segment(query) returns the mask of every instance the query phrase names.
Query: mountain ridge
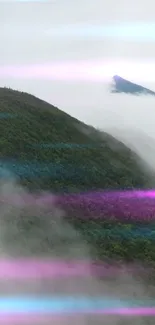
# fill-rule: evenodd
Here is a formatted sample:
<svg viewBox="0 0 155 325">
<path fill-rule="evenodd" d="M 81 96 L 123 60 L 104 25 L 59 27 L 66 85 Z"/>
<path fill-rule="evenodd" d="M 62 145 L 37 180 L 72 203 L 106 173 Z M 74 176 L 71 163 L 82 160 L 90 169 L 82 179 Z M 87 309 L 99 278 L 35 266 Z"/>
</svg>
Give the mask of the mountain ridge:
<svg viewBox="0 0 155 325">
<path fill-rule="evenodd" d="M 137 84 L 125 79 L 120 76 L 116 75 L 114 75 L 112 79 L 113 79 L 113 85 L 111 91 L 111 93 L 123 93 L 135 95 L 139 95 L 141 94 L 146 95 L 150 95 L 155 96 L 155 92 L 149 89 Z"/>
<path fill-rule="evenodd" d="M 0 142 L 0 159 L 16 159 L 22 162 L 24 160 L 37 160 L 48 164 L 51 159 L 54 164 L 58 162 L 65 165 L 69 162 L 75 167 L 77 164 L 82 167 L 87 166 L 89 176 L 85 177 L 83 181 L 81 180 L 83 184 L 82 188 L 87 185 L 89 189 L 89 178 L 96 188 L 100 185 L 101 187 L 116 186 L 116 183 L 112 181 L 112 177 L 109 169 L 111 164 L 107 164 L 109 157 L 115 161 L 121 160 L 122 168 L 114 168 L 115 172 L 112 173 L 117 178 L 119 174 L 120 182 L 119 187 L 123 186 L 124 173 L 127 172 L 130 179 L 131 187 L 143 185 L 143 176 L 138 173 L 138 167 L 135 155 L 127 147 L 115 140 L 115 144 L 110 135 L 102 134 L 92 127 L 87 125 L 64 112 L 55 107 L 28 94 L 11 90 L 0 88 L 0 100 L 1 102 L 0 113 L 8 113 L 15 114 L 15 117 L 11 119 L 0 119 L 0 131 L 1 135 Z M 53 149 L 36 147 L 34 146 L 43 143 L 51 143 L 77 143 L 82 145 L 91 143 L 94 147 L 96 143 L 96 148 L 87 148 L 81 151 L 76 148 L 61 149 L 57 148 Z M 114 144 L 113 147 L 119 145 L 120 150 L 114 150 L 108 146 L 111 141 Z M 98 165 L 96 177 L 93 173 L 92 166 Z M 68 182 L 72 187 L 74 182 L 71 178 Z M 103 146 L 104 152 L 99 150 L 99 144 Z M 134 174 L 134 168 L 128 167 L 131 165 L 136 167 L 136 171 Z M 124 164 L 123 160 L 126 160 L 126 155 L 128 163 Z M 105 165 L 106 171 L 102 172 Z M 138 178 L 135 174 L 139 174 Z"/>
</svg>

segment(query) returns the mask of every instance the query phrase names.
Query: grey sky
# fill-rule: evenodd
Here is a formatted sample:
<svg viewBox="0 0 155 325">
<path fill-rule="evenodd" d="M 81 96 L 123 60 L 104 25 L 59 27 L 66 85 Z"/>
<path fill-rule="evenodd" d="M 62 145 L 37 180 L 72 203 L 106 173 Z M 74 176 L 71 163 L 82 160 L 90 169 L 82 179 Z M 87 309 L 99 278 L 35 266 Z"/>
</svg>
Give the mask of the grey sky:
<svg viewBox="0 0 155 325">
<path fill-rule="evenodd" d="M 125 95 L 109 95 L 109 82 L 113 74 L 117 73 L 133 81 L 138 82 L 145 86 L 155 90 L 155 40 L 154 36 L 155 24 L 150 27 L 141 25 L 145 23 L 154 23 L 155 3 L 151 0 L 130 0 L 107 1 L 99 0 L 78 0 L 26 1 L 6 1 L 0 1 L 0 86 L 8 86 L 20 90 L 26 91 L 48 101 L 84 121 L 102 128 L 117 127 L 123 124 L 140 128 L 151 135 L 155 136 L 154 124 L 155 120 L 155 99 L 149 98 L 138 98 Z M 62 80 L 58 77 L 63 74 L 58 64 L 69 64 L 70 60 L 74 62 L 71 73 L 68 66 Z M 14 65 L 17 69 L 17 65 L 27 66 L 24 71 L 20 67 L 21 75 L 10 69 L 6 74 L 6 67 Z M 34 64 L 42 65 L 42 71 L 39 67 L 36 78 L 34 73 L 30 75 L 31 68 Z M 129 24 L 141 23 L 140 27 L 134 27 L 132 31 L 126 26 L 118 30 L 122 24 Z M 57 80 L 53 76 L 50 81 L 49 71 L 53 71 L 54 64 L 57 70 L 55 73 Z M 42 78 L 43 68 L 48 72 L 48 79 L 45 73 Z M 105 28 L 109 25 L 109 30 L 105 34 Z M 78 27 L 82 32 L 78 36 Z M 25 77 L 27 72 L 30 76 Z M 74 72 L 75 67 L 77 79 Z M 94 28 L 98 28 L 97 32 Z"/>
</svg>

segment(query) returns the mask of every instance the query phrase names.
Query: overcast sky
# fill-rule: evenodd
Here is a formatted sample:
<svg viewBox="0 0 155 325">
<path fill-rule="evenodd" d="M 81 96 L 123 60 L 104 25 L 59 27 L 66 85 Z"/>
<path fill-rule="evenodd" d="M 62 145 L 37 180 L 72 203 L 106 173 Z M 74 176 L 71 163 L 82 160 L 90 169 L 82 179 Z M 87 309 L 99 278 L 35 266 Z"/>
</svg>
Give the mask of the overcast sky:
<svg viewBox="0 0 155 325">
<path fill-rule="evenodd" d="M 48 101 L 87 123 L 103 128 L 119 127 L 123 124 L 140 128 L 149 134 L 155 136 L 155 99 L 148 97 L 137 98 L 133 96 L 123 95 L 110 95 L 109 90 L 109 82 L 115 73 L 155 90 L 155 25 L 154 21 L 155 13 L 155 3 L 151 0 L 120 0 L 116 1 L 112 0 L 105 1 L 101 0 L 81 0 L 21 1 L 0 1 L 0 86 L 8 86 L 19 90 L 26 91 Z"/>
</svg>

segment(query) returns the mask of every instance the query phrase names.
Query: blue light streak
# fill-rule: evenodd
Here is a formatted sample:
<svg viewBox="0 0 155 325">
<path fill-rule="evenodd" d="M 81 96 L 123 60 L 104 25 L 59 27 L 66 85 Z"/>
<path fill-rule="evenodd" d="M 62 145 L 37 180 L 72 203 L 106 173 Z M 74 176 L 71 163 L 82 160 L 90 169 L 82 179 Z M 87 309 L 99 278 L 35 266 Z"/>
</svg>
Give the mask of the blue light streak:
<svg viewBox="0 0 155 325">
<path fill-rule="evenodd" d="M 59 297 L 61 298 L 55 297 L 41 297 L 43 298 L 24 297 L 22 296 L 20 297 L 0 298 L 0 315 L 7 313 L 41 313 L 39 314 L 46 313 L 83 312 L 93 310 L 97 311 L 105 309 L 119 308 L 142 307 L 155 307 L 155 301 L 140 301 L 136 300 L 128 301 L 116 299 L 106 299 L 101 297 L 99 298 L 94 297 L 93 299 L 88 297 Z"/>
</svg>

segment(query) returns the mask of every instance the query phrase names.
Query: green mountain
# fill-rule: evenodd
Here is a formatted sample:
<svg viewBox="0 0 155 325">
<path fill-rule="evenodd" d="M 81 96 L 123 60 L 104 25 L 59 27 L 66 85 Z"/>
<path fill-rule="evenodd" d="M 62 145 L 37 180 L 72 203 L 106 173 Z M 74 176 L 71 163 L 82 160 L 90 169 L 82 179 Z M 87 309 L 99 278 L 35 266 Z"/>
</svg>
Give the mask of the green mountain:
<svg viewBox="0 0 155 325">
<path fill-rule="evenodd" d="M 5 88 L 0 88 L 0 151 L 1 167 L 9 168 L 14 173 L 19 176 L 24 184 L 37 188 L 41 188 L 58 190 L 66 188 L 73 190 L 88 190 L 100 188 L 122 188 L 143 187 L 148 186 L 148 179 L 139 168 L 136 155 L 123 145 L 107 134 L 102 133 L 70 116 L 57 108 L 35 97 L 28 94 L 15 91 Z"/>
<path fill-rule="evenodd" d="M 0 88 L 0 172 L 1 176 L 6 176 L 8 170 L 15 175 L 20 183 L 32 190 L 46 190 L 62 194 L 65 192 L 80 192 L 111 189 L 147 188 L 152 186 L 152 181 L 148 174 L 141 169 L 138 162 L 139 158 L 129 149 L 126 146 L 109 135 L 83 123 L 65 113 L 56 107 L 40 99 L 26 93 L 4 88 Z M 122 239 L 122 236 L 113 237 L 112 232 L 114 225 L 112 221 L 101 221 L 83 220 L 78 216 L 78 212 L 73 211 L 74 218 L 70 221 L 80 230 L 87 242 L 91 244 L 97 256 L 101 258 L 105 256 L 130 261 L 134 259 L 149 261 L 154 259 L 154 249 L 152 245 L 152 239 L 130 237 Z M 127 221 L 125 225 L 120 222 L 119 224 L 122 234 L 122 229 L 132 230 L 131 225 Z M 103 232 L 105 228 L 109 230 L 106 238 Z M 140 248 L 145 246 L 145 251 Z"/>
</svg>

